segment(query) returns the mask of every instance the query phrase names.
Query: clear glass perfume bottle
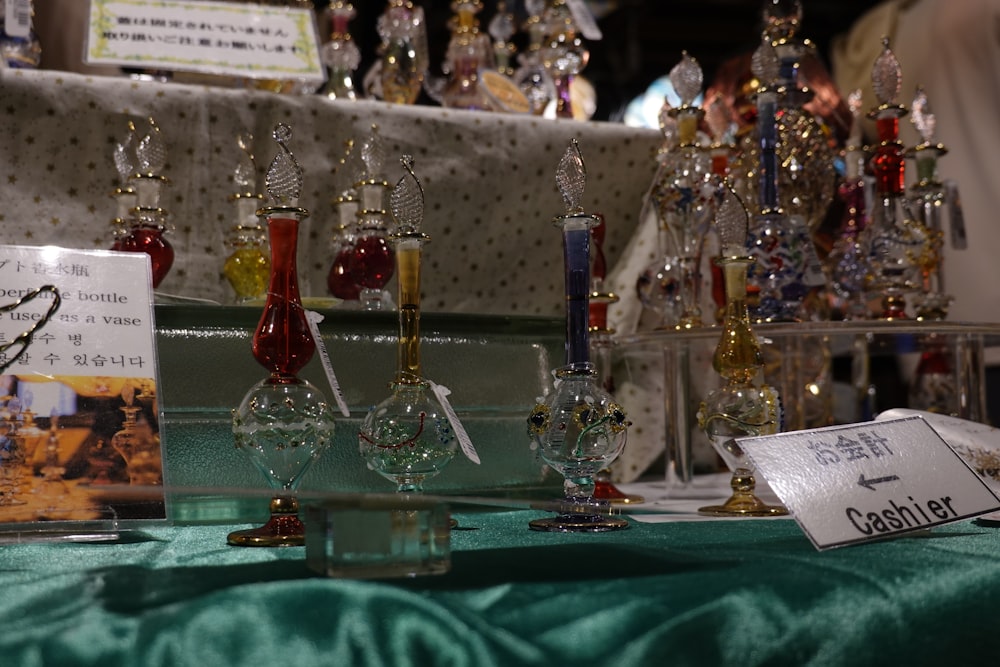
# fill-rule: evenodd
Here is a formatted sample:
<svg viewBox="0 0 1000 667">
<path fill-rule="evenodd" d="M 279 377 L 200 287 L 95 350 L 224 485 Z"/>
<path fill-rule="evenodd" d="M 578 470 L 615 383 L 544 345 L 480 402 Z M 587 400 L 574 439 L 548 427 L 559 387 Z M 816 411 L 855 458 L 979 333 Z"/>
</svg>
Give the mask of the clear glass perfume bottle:
<svg viewBox="0 0 1000 667">
<path fill-rule="evenodd" d="M 734 494 L 722 504 L 700 508 L 700 513 L 716 516 L 772 516 L 788 513 L 784 507 L 767 505 L 754 495 L 755 481 L 752 464 L 736 441 L 740 436 L 766 435 L 778 432 L 781 425 L 781 407 L 777 392 L 766 384 L 754 385 L 763 367 L 763 356 L 751 324 L 747 304 L 747 269 L 752 260 L 746 255 L 747 211 L 735 193 L 729 189 L 715 219 L 722 252 L 718 260 L 724 271 L 727 303 L 719 342 L 713 357 L 713 368 L 726 381 L 723 386 L 710 392 L 699 408 L 698 421 L 719 454 L 733 472 L 731 484 Z"/>
<path fill-rule="evenodd" d="M 702 280 L 701 263 L 706 234 L 715 209 L 718 182 L 711 177 L 711 160 L 707 152 L 699 145 L 698 126 L 704 114 L 694 103 L 701 90 L 703 78 L 701 68 L 697 61 L 685 52 L 680 61 L 670 72 L 669 77 L 682 105 L 669 111 L 675 122 L 675 144 L 664 153 L 656 181 L 650 191 L 660 223 L 665 265 L 675 265 L 680 310 L 675 326 L 685 328 L 702 327 L 701 288 Z"/>
<path fill-rule="evenodd" d="M 547 28 L 542 18 L 545 7 L 545 0 L 525 0 L 525 8 L 528 16 L 522 28 L 528 35 L 528 47 L 518 58 L 519 65 L 513 76 L 513 81 L 528 100 L 530 114 L 542 115 L 556 95 L 554 83 L 543 63 L 541 54 Z"/>
<path fill-rule="evenodd" d="M 297 375 L 314 354 L 315 345 L 299 292 L 296 257 L 299 221 L 309 213 L 297 205 L 303 182 L 302 171 L 287 145 L 292 133 L 287 125 L 278 123 L 273 134 L 279 149 L 267 172 L 265 183 L 271 203 L 259 211 L 267 221 L 271 251 L 271 273 L 263 313 L 253 336 L 251 349 L 254 357 L 269 373 L 251 388 L 233 414 L 233 430 L 236 447 L 245 453 L 266 478 L 274 492 L 270 507 L 271 517 L 264 526 L 230 533 L 228 543 L 239 546 L 283 546 L 304 544 L 304 527 L 298 516 L 298 502 L 295 492 L 304 474 L 332 441 L 334 429 L 333 411 L 320 390 Z"/>
<path fill-rule="evenodd" d="M 422 246 L 429 238 L 421 232 L 424 206 L 423 189 L 412 170 L 413 162 L 411 156 L 404 156 L 401 160 L 406 173 L 391 192 L 391 207 L 398 229 L 392 235 L 398 267 L 399 333 L 397 349 L 397 373 L 391 384 L 392 395 L 370 409 L 358 434 L 360 452 L 370 468 L 395 483 L 399 493 L 420 493 L 426 480 L 435 476 L 451 461 L 458 447 L 458 440 L 443 407 L 431 391 L 428 381 L 422 377 L 420 354 L 420 287 Z"/>
<path fill-rule="evenodd" d="M 390 186 L 383 176 L 384 148 L 377 126 L 372 126 L 372 132 L 361 147 L 361 158 L 365 168 L 362 178 L 355 186 L 358 198 L 357 231 L 349 266 L 350 273 L 355 283 L 360 289 L 360 299 L 365 310 L 381 310 L 384 305 L 383 290 L 393 276 L 395 269 L 394 253 L 388 238 L 391 224 L 387 208 L 386 199 Z"/>
<path fill-rule="evenodd" d="M 870 271 L 866 277 L 866 290 L 871 300 L 881 300 L 882 306 L 880 317 L 884 319 L 904 319 L 908 317 L 907 300 L 920 290 L 923 280 L 923 267 L 928 264 L 932 249 L 928 230 L 910 215 L 904 195 L 905 169 L 903 150 L 899 140 L 899 120 L 908 111 L 897 102 L 900 90 L 901 69 L 885 38 L 882 52 L 873 65 L 872 80 L 878 106 L 868 114 L 875 119 L 879 142 L 871 162 L 875 183 L 875 195 L 869 223 L 861 236 Z"/>
<path fill-rule="evenodd" d="M 927 94 L 922 88 L 918 88 L 911 106 L 911 121 L 921 138 L 921 143 L 906 151 L 906 156 L 914 160 L 918 179 L 909 188 L 908 197 L 910 205 L 908 209 L 927 232 L 929 247 L 922 264 L 922 280 L 920 292 L 915 299 L 915 312 L 918 318 L 926 320 L 942 320 L 947 317 L 948 309 L 953 297 L 946 293 L 943 277 L 943 256 L 944 234 L 943 213 L 947 199 L 946 188 L 939 178 L 937 168 L 939 158 L 947 153 L 947 148 L 936 140 L 936 116 L 932 111 Z"/>
<path fill-rule="evenodd" d="M 382 99 L 390 103 L 412 104 L 418 99 L 427 71 L 429 62 L 427 45 L 426 24 L 423 9 L 408 0 L 389 0 L 387 7 L 377 21 L 377 30 L 381 39 L 379 79 Z"/>
<path fill-rule="evenodd" d="M 566 205 L 566 214 L 554 220 L 563 232 L 564 263 L 566 300 L 566 364 L 553 371 L 555 386 L 544 400 L 535 406 L 528 418 L 528 434 L 533 448 L 544 461 L 563 476 L 565 496 L 560 513 L 556 516 L 532 520 L 529 525 L 534 530 L 564 532 L 589 532 L 615 530 L 627 527 L 627 521 L 609 515 L 609 502 L 594 497 L 594 477 L 618 457 L 625 445 L 629 423 L 624 411 L 598 382 L 596 370 L 589 357 L 590 230 L 599 220 L 585 213 L 581 203 L 586 177 L 585 165 L 575 139 L 560 162 L 555 178 Z"/>
<path fill-rule="evenodd" d="M 513 77 L 515 72 L 514 63 L 516 51 L 516 45 L 511 41 L 517 29 L 514 15 L 509 11 L 505 0 L 498 0 L 496 7 L 496 11 L 489 22 L 487 31 L 493 41 L 493 55 L 496 70 L 501 74 L 508 77 Z"/>
<path fill-rule="evenodd" d="M 239 304 L 263 298 L 266 293 L 270 270 L 269 251 L 267 241 L 267 233 L 256 213 L 263 199 L 256 186 L 256 166 L 252 152 L 253 136 L 247 133 L 240 133 L 236 140 L 241 153 L 232 177 L 236 191 L 230 198 L 234 211 L 233 223 L 229 229 L 226 245 L 230 252 L 223 264 L 223 273 L 234 291 Z"/>
<path fill-rule="evenodd" d="M 148 131 L 140 140 L 136 148 L 138 170 L 131 178 L 136 195 L 136 205 L 133 211 L 129 233 L 121 239 L 117 249 L 124 252 L 143 252 L 150 256 L 152 287 L 157 288 L 171 269 L 174 259 L 174 250 L 165 236 L 167 229 L 166 218 L 167 212 L 162 206 L 162 188 L 169 181 L 162 173 L 167 161 L 166 144 L 154 119 L 150 118 Z"/>
<path fill-rule="evenodd" d="M 354 74 L 361 62 L 361 54 L 348 29 L 349 22 L 356 17 L 356 11 L 351 3 L 340 0 L 334 0 L 324 11 L 324 17 L 329 21 L 330 27 L 329 39 L 321 48 L 320 56 L 327 69 L 327 81 L 320 93 L 328 98 L 352 100 L 358 98 L 354 85 Z"/>
</svg>

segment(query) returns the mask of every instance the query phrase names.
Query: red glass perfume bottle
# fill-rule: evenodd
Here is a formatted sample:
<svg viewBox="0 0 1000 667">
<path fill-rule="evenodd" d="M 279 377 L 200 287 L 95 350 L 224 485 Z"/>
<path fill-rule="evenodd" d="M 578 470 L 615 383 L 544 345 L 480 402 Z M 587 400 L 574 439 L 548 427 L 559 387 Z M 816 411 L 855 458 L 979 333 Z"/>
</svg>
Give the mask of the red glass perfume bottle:
<svg viewBox="0 0 1000 667">
<path fill-rule="evenodd" d="M 291 136 L 291 128 L 279 123 L 273 132 L 280 149 L 267 172 L 266 187 L 273 204 L 257 212 L 267 220 L 271 251 L 271 273 L 265 306 L 252 340 L 252 356 L 269 372 L 268 376 L 252 387 L 233 416 L 233 429 L 236 445 L 265 476 L 275 492 L 270 505 L 271 517 L 264 526 L 230 533 L 228 543 L 238 546 L 286 546 L 304 544 L 304 528 L 298 516 L 298 501 L 294 495 L 303 475 L 333 439 L 334 421 L 332 409 L 318 388 L 296 376 L 314 354 L 315 346 L 299 293 L 296 258 L 299 221 L 309 213 L 296 205 L 302 184 L 301 169 L 286 145 Z"/>
<path fill-rule="evenodd" d="M 165 219 L 168 213 L 161 206 L 162 187 L 169 181 L 161 173 L 166 163 L 166 148 L 161 132 L 154 120 L 150 118 L 148 131 L 139 142 L 135 152 L 139 171 L 130 178 L 136 194 L 136 206 L 132 211 L 131 228 L 118 245 L 119 250 L 125 252 L 144 252 L 150 257 L 152 286 L 156 289 L 168 273 L 174 261 L 174 250 L 164 235 L 167 230 Z"/>
<path fill-rule="evenodd" d="M 349 265 L 351 277 L 360 289 L 360 298 L 365 310 L 382 310 L 384 303 L 384 289 L 391 279 L 395 271 L 395 255 L 389 242 L 390 222 L 386 201 L 390 186 L 382 175 L 384 160 L 384 148 L 377 126 L 372 126 L 372 133 L 361 148 L 361 158 L 365 168 L 363 177 L 356 185 L 359 201 L 357 215 L 357 233 Z"/>
</svg>

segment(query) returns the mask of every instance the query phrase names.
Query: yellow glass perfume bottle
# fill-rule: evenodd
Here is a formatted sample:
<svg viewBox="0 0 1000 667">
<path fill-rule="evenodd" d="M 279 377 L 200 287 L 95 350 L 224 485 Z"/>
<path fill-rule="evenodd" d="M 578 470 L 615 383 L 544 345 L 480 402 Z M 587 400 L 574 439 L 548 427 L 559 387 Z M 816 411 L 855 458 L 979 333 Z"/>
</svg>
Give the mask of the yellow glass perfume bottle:
<svg viewBox="0 0 1000 667">
<path fill-rule="evenodd" d="M 267 234 L 256 213 L 263 200 L 263 195 L 256 191 L 256 165 L 251 150 L 253 138 L 249 133 L 241 133 L 237 138 L 237 143 L 242 152 L 233 176 L 236 192 L 229 198 L 235 209 L 235 221 L 230 230 L 225 245 L 232 250 L 223 264 L 223 273 L 234 291 L 238 303 L 244 303 L 265 297 L 270 271 L 270 265 Z"/>
<path fill-rule="evenodd" d="M 722 504 L 700 508 L 699 513 L 716 516 L 776 516 L 788 513 L 784 507 L 768 505 L 754 495 L 756 483 L 752 463 L 736 441 L 738 437 L 767 435 L 779 432 L 781 424 L 781 405 L 777 392 L 769 386 L 753 384 L 764 365 L 760 347 L 751 325 L 747 305 L 747 269 L 752 260 L 747 255 L 746 243 L 748 220 L 746 209 L 733 190 L 728 188 L 716 219 L 722 254 L 718 261 L 724 272 L 726 295 L 726 307 L 721 336 L 713 358 L 713 368 L 726 381 L 723 386 L 710 392 L 701 405 L 698 414 L 698 423 L 733 473 L 731 484 L 734 493 Z"/>
</svg>

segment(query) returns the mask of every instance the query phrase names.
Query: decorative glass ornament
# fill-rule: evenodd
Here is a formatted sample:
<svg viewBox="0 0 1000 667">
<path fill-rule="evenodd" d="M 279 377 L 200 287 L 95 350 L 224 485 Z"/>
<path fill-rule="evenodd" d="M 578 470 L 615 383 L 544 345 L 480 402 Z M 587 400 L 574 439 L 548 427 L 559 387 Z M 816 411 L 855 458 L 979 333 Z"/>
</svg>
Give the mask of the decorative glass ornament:
<svg viewBox="0 0 1000 667">
<path fill-rule="evenodd" d="M 330 99 L 355 100 L 357 96 L 353 82 L 354 74 L 361 62 L 361 54 L 348 29 L 348 24 L 357 15 L 352 3 L 341 0 L 334 0 L 324 11 L 325 17 L 329 20 L 331 28 L 329 40 L 321 47 L 320 56 L 327 69 L 327 81 L 320 93 Z"/>
</svg>

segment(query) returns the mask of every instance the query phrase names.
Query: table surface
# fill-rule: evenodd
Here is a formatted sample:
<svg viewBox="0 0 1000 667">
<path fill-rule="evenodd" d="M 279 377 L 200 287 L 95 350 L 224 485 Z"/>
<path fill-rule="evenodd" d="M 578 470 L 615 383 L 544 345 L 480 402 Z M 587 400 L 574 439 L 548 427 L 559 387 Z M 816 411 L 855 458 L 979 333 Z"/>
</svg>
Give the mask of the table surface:
<svg viewBox="0 0 1000 667">
<path fill-rule="evenodd" d="M 164 526 L 125 531 L 116 543 L 10 544 L 0 547 L 0 663 L 7 665 L 226 665 L 287 663 L 297 665 L 771 665 L 966 664 L 989 658 L 988 644 L 1000 619 L 1000 529 L 976 519 L 896 539 L 817 553 L 794 521 L 786 519 L 648 523 L 632 521 L 627 530 L 602 534 L 559 534 L 531 532 L 526 524 L 540 512 L 519 510 L 455 514 L 463 530 L 452 531 L 452 571 L 437 577 L 373 581 L 320 578 L 306 569 L 303 548 L 247 549 L 226 546 L 228 526 Z"/>
</svg>

